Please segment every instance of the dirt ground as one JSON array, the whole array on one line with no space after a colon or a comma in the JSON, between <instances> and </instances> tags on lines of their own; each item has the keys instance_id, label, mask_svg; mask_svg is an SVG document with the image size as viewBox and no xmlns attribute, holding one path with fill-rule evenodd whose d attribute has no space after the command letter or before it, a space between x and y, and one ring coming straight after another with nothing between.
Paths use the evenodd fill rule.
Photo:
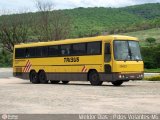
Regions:
<instances>
[{"instance_id":1,"label":"dirt ground","mask_svg":"<svg viewBox=\"0 0 160 120\"><path fill-rule=\"evenodd\" d=\"M20 113L24 114L39 113L37 114L44 113L54 114L59 113L78 113L76 114L83 113L119 113L160 113L160 82L154 82L134 81L130 81L123 84L122 86L118 87L113 86L109 83L105 83L101 86L91 86L89 82L71 82L67 85L59 84L32 84L28 81L19 79L12 77L5 78L0 78L0 113L2 114L6 113L7 114L12 114L10 113L16 114Z\"/></svg>"}]
</instances>

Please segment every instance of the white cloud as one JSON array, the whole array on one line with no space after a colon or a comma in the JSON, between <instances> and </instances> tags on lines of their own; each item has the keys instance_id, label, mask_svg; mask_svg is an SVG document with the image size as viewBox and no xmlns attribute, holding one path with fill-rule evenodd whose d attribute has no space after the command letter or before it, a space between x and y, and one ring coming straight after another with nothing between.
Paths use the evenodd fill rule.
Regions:
<instances>
[{"instance_id":1,"label":"white cloud","mask_svg":"<svg viewBox=\"0 0 160 120\"><path fill-rule=\"evenodd\" d=\"M153 1L149 0L64 0L62 1L58 0L54 0L55 3L57 7L58 8L62 9L67 8L84 7L121 7L126 6L139 4L146 3L151 3L160 2L160 0L151 0Z\"/></svg>"},{"instance_id":2,"label":"white cloud","mask_svg":"<svg viewBox=\"0 0 160 120\"><path fill-rule=\"evenodd\" d=\"M33 0L0 0L0 7L3 8L10 8L14 9L26 7L33 7Z\"/></svg>"},{"instance_id":3,"label":"white cloud","mask_svg":"<svg viewBox=\"0 0 160 120\"><path fill-rule=\"evenodd\" d=\"M6 14L23 12L34 11L35 9L34 5L34 1L32 0L0 0L0 15L5 13Z\"/></svg>"}]
</instances>

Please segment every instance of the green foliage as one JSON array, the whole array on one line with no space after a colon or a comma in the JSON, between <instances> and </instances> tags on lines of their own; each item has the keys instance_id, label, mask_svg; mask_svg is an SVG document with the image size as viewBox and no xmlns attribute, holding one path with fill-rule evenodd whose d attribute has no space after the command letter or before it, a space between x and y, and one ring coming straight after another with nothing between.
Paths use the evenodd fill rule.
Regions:
<instances>
[{"instance_id":1,"label":"green foliage","mask_svg":"<svg viewBox=\"0 0 160 120\"><path fill-rule=\"evenodd\" d=\"M143 46L141 49L144 62L145 68L160 68L160 45L154 46L152 48L148 47L145 41L146 39L151 37L155 38L157 43L160 43L160 3L155 3L151 4L148 4L138 5L121 8L105 8L101 7L97 8L98 7L92 8L78 8L67 10L58 10L60 11L64 14L70 17L72 22L70 33L67 37L70 38L82 37L93 36L104 34L116 34L120 33L126 35L134 36L139 38L141 46ZM20 14L18 15L24 23L26 23L28 30L27 36L30 41L37 41L39 37L39 34L34 30L39 28L34 24L37 22L36 19L40 20L39 17L40 17L40 13L36 12L38 13L34 13ZM12 56L3 50L0 53L0 67L5 66L11 66L11 60ZM10 24L15 21L10 18L18 16L16 15L18 14L15 14L11 15L0 16L0 25L2 21L2 19L5 19L6 23L10 22ZM53 20L49 20L49 24L53 25ZM27 18L32 18L30 19L25 19ZM52 11L51 14L53 14Z\"/></svg>"},{"instance_id":2,"label":"green foliage","mask_svg":"<svg viewBox=\"0 0 160 120\"><path fill-rule=\"evenodd\" d=\"M64 12L70 16L71 16L73 23L72 33L71 37L91 36L94 35L101 34L104 32L109 32L114 30L117 29L117 31L121 31L119 30L124 29L128 26L133 24L134 23L138 23L143 20L142 18L131 14L127 12L123 11L119 9L113 8L104 8L100 7L102 8L78 8L70 10L65 10Z\"/></svg>"},{"instance_id":3,"label":"green foliage","mask_svg":"<svg viewBox=\"0 0 160 120\"><path fill-rule=\"evenodd\" d=\"M139 38L141 46L148 46L148 43L147 45L145 40L148 38L153 37L155 38L157 43L160 43L160 28L155 28L151 29L138 31L133 32L123 33L123 35L133 36Z\"/></svg>"},{"instance_id":4,"label":"green foliage","mask_svg":"<svg viewBox=\"0 0 160 120\"><path fill-rule=\"evenodd\" d=\"M143 70L147 73L160 73L160 68L155 68L157 69L145 69Z\"/></svg>"},{"instance_id":5,"label":"green foliage","mask_svg":"<svg viewBox=\"0 0 160 120\"><path fill-rule=\"evenodd\" d=\"M160 43L159 45L152 47L143 47L141 48L141 52L143 57L144 63L144 67L148 69L155 68L160 68Z\"/></svg>"},{"instance_id":6,"label":"green foliage","mask_svg":"<svg viewBox=\"0 0 160 120\"><path fill-rule=\"evenodd\" d=\"M147 38L146 39L146 43L147 41L150 45L155 43L156 41L156 39L151 37Z\"/></svg>"},{"instance_id":7,"label":"green foliage","mask_svg":"<svg viewBox=\"0 0 160 120\"><path fill-rule=\"evenodd\" d=\"M28 26L29 21L28 16L27 18L25 14L22 15L20 14L16 15L11 15L9 19L9 16L6 16L0 17L0 43L2 43L2 45L5 49L6 50L10 52L13 52L14 46L16 44L28 42L28 36L29 24ZM28 20L28 22L25 21Z\"/></svg>"},{"instance_id":8,"label":"green foliage","mask_svg":"<svg viewBox=\"0 0 160 120\"><path fill-rule=\"evenodd\" d=\"M7 52L3 49L0 51L0 67L9 67L10 66L11 68L12 64L12 57L11 53Z\"/></svg>"},{"instance_id":9,"label":"green foliage","mask_svg":"<svg viewBox=\"0 0 160 120\"><path fill-rule=\"evenodd\" d=\"M107 33L111 34L118 33L133 31L144 30L157 27L160 27L160 8L160 4L156 3L152 3L154 4L148 4L138 5L121 8L102 8L104 7L96 8L98 7L92 8L78 8L70 10L63 10L66 14L70 15L73 21L72 30L70 37L77 37L92 36Z\"/></svg>"},{"instance_id":10,"label":"green foliage","mask_svg":"<svg viewBox=\"0 0 160 120\"><path fill-rule=\"evenodd\" d=\"M145 77L144 80L155 81L160 81L160 75L157 76Z\"/></svg>"},{"instance_id":11,"label":"green foliage","mask_svg":"<svg viewBox=\"0 0 160 120\"><path fill-rule=\"evenodd\" d=\"M70 38L80 37L93 36L104 34L114 34L134 31L150 29L151 28L156 28L160 27L160 4L158 3L154 3L152 4L148 4L138 5L121 8L106 8L102 7L88 8L80 8L61 10L57 10L57 12L60 12L68 16L70 16L72 23L70 33L67 37ZM23 19L24 14L23 13L21 18L27 23L25 24L30 23L31 25L29 28L30 32L28 33L31 40L32 39L36 40L40 37L39 36L35 31L34 29L36 28L38 29L35 24L37 21L32 22L25 19ZM32 17L33 19L31 20L36 20L36 19L40 20L40 12L36 12L38 13L29 13L24 15L29 18ZM4 18L4 17L9 19L14 16L16 16L16 13L15 15L1 16L0 18ZM53 20L49 20L49 25L54 23L54 21ZM54 14L54 12L50 12L52 18Z\"/></svg>"},{"instance_id":12,"label":"green foliage","mask_svg":"<svg viewBox=\"0 0 160 120\"><path fill-rule=\"evenodd\" d=\"M132 14L134 14L142 17L146 19L151 19L155 18L160 17L160 3L148 3L150 4L146 4L131 6L123 8L123 10Z\"/></svg>"}]
</instances>

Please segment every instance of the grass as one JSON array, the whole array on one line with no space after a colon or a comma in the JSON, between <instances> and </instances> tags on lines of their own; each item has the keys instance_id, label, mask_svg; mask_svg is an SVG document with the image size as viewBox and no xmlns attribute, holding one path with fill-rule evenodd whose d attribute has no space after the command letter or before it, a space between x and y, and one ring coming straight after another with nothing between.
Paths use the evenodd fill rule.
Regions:
<instances>
[{"instance_id":1,"label":"grass","mask_svg":"<svg viewBox=\"0 0 160 120\"><path fill-rule=\"evenodd\" d=\"M144 80L153 81L160 81L160 75L155 76L145 77L144 76Z\"/></svg>"},{"instance_id":2,"label":"grass","mask_svg":"<svg viewBox=\"0 0 160 120\"><path fill-rule=\"evenodd\" d=\"M121 34L131 36L139 38L140 42L140 43L142 46L146 45L145 39L151 37L155 38L157 41L155 42L160 43L160 28L155 28L151 29L145 30L133 32L123 33Z\"/></svg>"},{"instance_id":3,"label":"grass","mask_svg":"<svg viewBox=\"0 0 160 120\"><path fill-rule=\"evenodd\" d=\"M160 68L156 68L158 69L145 69L144 72L147 73L160 73Z\"/></svg>"}]
</instances>

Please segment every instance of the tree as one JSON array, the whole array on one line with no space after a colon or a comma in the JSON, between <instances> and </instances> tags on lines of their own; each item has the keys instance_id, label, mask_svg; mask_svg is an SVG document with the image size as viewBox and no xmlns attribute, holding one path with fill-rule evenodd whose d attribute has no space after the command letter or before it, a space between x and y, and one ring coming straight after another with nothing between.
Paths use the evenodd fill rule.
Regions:
<instances>
[{"instance_id":1,"label":"tree","mask_svg":"<svg viewBox=\"0 0 160 120\"><path fill-rule=\"evenodd\" d=\"M0 67L2 67L11 66L12 62L12 55L3 49L1 49L0 54Z\"/></svg>"},{"instance_id":2,"label":"tree","mask_svg":"<svg viewBox=\"0 0 160 120\"><path fill-rule=\"evenodd\" d=\"M150 38L146 38L146 42L150 44L151 45L155 43L156 41L156 39L151 37Z\"/></svg>"},{"instance_id":3,"label":"tree","mask_svg":"<svg viewBox=\"0 0 160 120\"><path fill-rule=\"evenodd\" d=\"M50 13L52 13L49 11L53 10L54 6L52 2L48 2L48 1L46 2L38 0L36 2L36 6L38 10L38 12L39 12L37 17L36 18L35 25L37 25L33 27L37 29L34 30L36 30L36 34L38 34L38 40L41 41L47 41L51 39L51 34L50 36L51 32L51 26L49 22L50 22L51 17Z\"/></svg>"},{"instance_id":4,"label":"tree","mask_svg":"<svg viewBox=\"0 0 160 120\"><path fill-rule=\"evenodd\" d=\"M38 36L38 40L41 41L47 41L54 40L65 39L69 34L71 27L70 17L69 16L64 14L61 10L54 10L54 6L53 2L45 1L38 1L40 0L36 1L36 5L38 10L38 17L36 17L36 21L35 22L36 24L35 31Z\"/></svg>"},{"instance_id":5,"label":"tree","mask_svg":"<svg viewBox=\"0 0 160 120\"><path fill-rule=\"evenodd\" d=\"M6 50L12 53L14 48L14 45L17 44L28 42L28 34L29 30L28 23L29 23L31 22L26 20L29 20L28 16L25 15L27 14L16 14L18 15L2 16L0 19L1 23L0 21L0 42L2 43L2 47Z\"/></svg>"},{"instance_id":6,"label":"tree","mask_svg":"<svg viewBox=\"0 0 160 120\"><path fill-rule=\"evenodd\" d=\"M53 17L53 22L50 24L52 24L51 26L53 27L51 31L53 32L51 35L52 39L50 40L58 40L67 38L70 33L71 29L71 20L69 16L65 14L61 11L54 11L53 13L52 11Z\"/></svg>"},{"instance_id":7,"label":"tree","mask_svg":"<svg viewBox=\"0 0 160 120\"><path fill-rule=\"evenodd\" d=\"M143 58L144 63L144 67L150 69L156 68L160 68L160 60L159 62L160 58L160 54L159 56L160 52L160 44L156 44L158 45L153 46L151 50L149 46L145 47L141 47L141 51Z\"/></svg>"}]
</instances>

